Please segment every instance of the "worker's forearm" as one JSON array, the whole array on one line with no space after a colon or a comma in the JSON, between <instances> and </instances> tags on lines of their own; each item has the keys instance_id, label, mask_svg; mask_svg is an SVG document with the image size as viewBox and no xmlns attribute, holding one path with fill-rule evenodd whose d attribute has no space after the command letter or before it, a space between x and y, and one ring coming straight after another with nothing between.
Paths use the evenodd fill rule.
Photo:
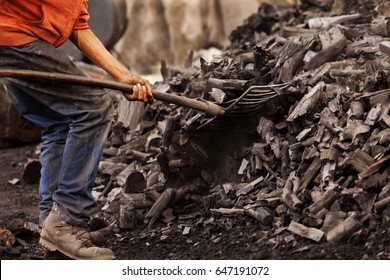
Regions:
<instances>
[{"instance_id":1,"label":"worker's forearm","mask_svg":"<svg viewBox=\"0 0 390 280\"><path fill-rule=\"evenodd\" d=\"M75 45L94 63L102 68L106 71L117 81L133 85L133 89L131 93L124 93L124 95L129 101L138 100L147 103L152 103L154 99L152 91L152 87L148 81L139 76L135 75L115 58L110 53L96 36L89 28L85 30L77 30L73 32L70 38Z\"/></svg>"},{"instance_id":2,"label":"worker's forearm","mask_svg":"<svg viewBox=\"0 0 390 280\"><path fill-rule=\"evenodd\" d=\"M94 63L102 68L110 74L114 79L118 80L122 77L129 74L130 70L129 70L124 66L115 58L109 52L102 43L90 29L84 30L78 30L74 31L71 37L72 42L81 50L83 54L87 57Z\"/></svg>"}]
</instances>

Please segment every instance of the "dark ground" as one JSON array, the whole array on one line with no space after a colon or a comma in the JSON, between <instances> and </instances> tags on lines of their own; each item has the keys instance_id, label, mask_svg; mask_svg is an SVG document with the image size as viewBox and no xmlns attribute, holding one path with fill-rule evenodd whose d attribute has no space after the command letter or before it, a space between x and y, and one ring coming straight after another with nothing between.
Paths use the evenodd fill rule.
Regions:
<instances>
[{"instance_id":1,"label":"dark ground","mask_svg":"<svg viewBox=\"0 0 390 280\"><path fill-rule=\"evenodd\" d=\"M387 224L374 228L366 224L365 233L360 234L358 239L332 246L328 243L317 243L295 236L291 239L285 237L292 235L287 232L279 234L273 239L269 237L264 238L261 226L246 216L227 217L213 216L201 209L192 209L192 215L188 219L176 220L168 225L158 221L151 231L142 225L131 231L118 231L110 236L104 245L113 249L118 259L180 259L184 260L211 259L261 259L276 260L283 259L291 260L295 259L308 260L331 260L390 259L390 232ZM38 185L27 185L23 180L14 186L8 183L9 180L22 177L23 167L29 158L34 158L35 145L16 148L1 149L0 172L0 229L9 229L16 237L16 241L12 247L0 247L0 259L18 260L23 259L44 259L44 253L38 242L37 234L25 229L24 225L27 221L36 225L38 221ZM190 233L183 235L183 227L191 227ZM52 256L52 258L62 258L61 254Z\"/></svg>"}]
</instances>

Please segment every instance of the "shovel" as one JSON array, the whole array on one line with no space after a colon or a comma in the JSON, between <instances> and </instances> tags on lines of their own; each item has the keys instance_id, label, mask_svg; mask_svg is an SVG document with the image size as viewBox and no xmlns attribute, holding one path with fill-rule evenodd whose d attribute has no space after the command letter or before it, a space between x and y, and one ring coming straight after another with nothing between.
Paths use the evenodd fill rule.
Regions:
<instances>
[{"instance_id":1,"label":"shovel","mask_svg":"<svg viewBox=\"0 0 390 280\"><path fill-rule=\"evenodd\" d=\"M69 83L75 85L97 87L111 89L131 93L133 86L128 84L112 81L104 80L83 76L79 76L66 74L46 72L31 70L7 69L0 69L0 77L36 80L51 82ZM221 116L225 114L225 109L222 107L203 99L193 99L182 96L175 95L153 90L154 99L190 108L204 112L213 116Z\"/></svg>"},{"instance_id":2,"label":"shovel","mask_svg":"<svg viewBox=\"0 0 390 280\"><path fill-rule=\"evenodd\" d=\"M263 85L255 85L250 87L238 97L232 100L225 102L226 108L203 99L193 99L182 96L171 94L153 90L154 99L186 107L201 111L213 116L207 123L220 116L233 117L246 116L251 113L258 111L262 106L277 96L282 94L282 90L288 87L290 83L285 84ZM0 69L0 77L36 80L51 82L69 83L75 85L87 86L105 88L131 93L133 86L128 84L112 81L104 80L83 76L38 71L32 70L10 69Z\"/></svg>"}]
</instances>

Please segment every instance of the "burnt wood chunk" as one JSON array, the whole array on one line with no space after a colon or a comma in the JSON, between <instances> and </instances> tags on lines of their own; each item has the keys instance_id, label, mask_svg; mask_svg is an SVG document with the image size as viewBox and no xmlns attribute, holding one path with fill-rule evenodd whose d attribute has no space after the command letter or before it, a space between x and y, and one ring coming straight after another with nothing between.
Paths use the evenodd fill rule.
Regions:
<instances>
[{"instance_id":1,"label":"burnt wood chunk","mask_svg":"<svg viewBox=\"0 0 390 280\"><path fill-rule=\"evenodd\" d=\"M359 172L363 172L365 171L371 166L375 163L375 160L369 155L360 149L356 149L355 151L351 153L346 161L346 163L350 165Z\"/></svg>"}]
</instances>

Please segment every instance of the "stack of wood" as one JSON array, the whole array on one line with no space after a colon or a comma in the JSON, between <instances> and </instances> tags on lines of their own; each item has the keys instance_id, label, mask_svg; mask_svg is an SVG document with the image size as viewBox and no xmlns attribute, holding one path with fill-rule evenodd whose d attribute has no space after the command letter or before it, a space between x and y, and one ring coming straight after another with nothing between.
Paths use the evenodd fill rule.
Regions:
<instances>
[{"instance_id":1,"label":"stack of wood","mask_svg":"<svg viewBox=\"0 0 390 280\"><path fill-rule=\"evenodd\" d=\"M338 242L365 235L368 226L390 223L389 145L390 141L390 92L388 83L390 72L390 7L385 1L329 1L305 0L298 6L277 9L269 4L262 4L258 12L251 17L230 36L233 45L220 56L211 61L202 60L199 68L188 62L185 69L177 70L162 68L164 82L159 86L169 92L209 99L221 104L238 96L250 85L291 83L279 96L265 105L264 109L249 117L210 122L208 116L183 108L170 107L157 103L151 107L136 131L130 132L118 123L111 139L121 138L123 142L109 141L100 169L96 194L100 198L105 219L123 229L133 229L140 223L146 223L151 227L161 218L166 224L183 215L197 217L200 212L187 213L197 205L204 215L243 215L251 217L274 236L284 231L318 242Z\"/></svg>"}]
</instances>

